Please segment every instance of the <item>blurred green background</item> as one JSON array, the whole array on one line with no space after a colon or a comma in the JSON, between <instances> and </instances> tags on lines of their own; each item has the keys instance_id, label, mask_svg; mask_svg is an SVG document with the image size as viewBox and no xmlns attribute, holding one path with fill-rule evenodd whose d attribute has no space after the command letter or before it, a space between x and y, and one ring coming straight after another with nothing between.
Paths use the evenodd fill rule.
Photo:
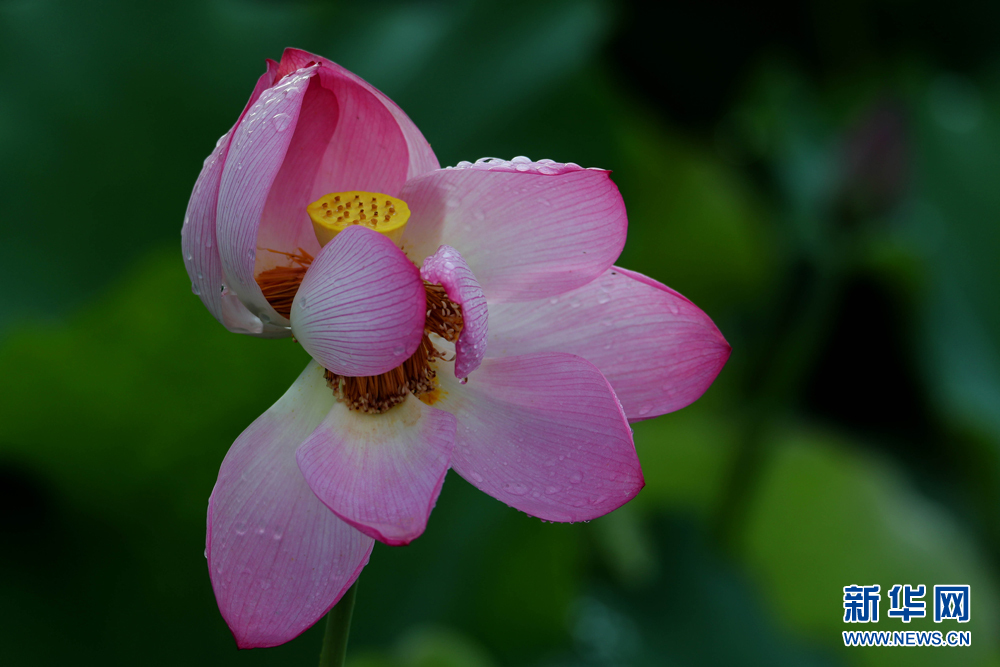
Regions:
<instances>
[{"instance_id":1,"label":"blurred green background","mask_svg":"<svg viewBox=\"0 0 1000 667\"><path fill-rule=\"evenodd\" d=\"M648 485L631 505L589 524L551 525L527 518L450 475L425 535L407 548L377 546L360 585L349 659L352 667L582 667L663 665L1000 665L1000 3L819 0L789 6L767 3L517 2L283 2L212 0L155 3L0 0L0 379L0 660L6 665L311 665L319 655L319 626L281 648L238 652L216 608L203 557L206 502L223 456L237 435L288 388L307 360L292 341L261 341L225 333L193 296L181 260L178 231L200 163L238 114L268 58L293 45L323 54L360 74L395 99L423 130L444 165L485 156L548 158L610 168L630 210L629 242L619 263L670 284L707 310L733 346L732 358L713 387L693 406L634 428ZM961 649L843 648L843 585L971 584L973 646ZM885 595L878 630L959 629L955 624L887 619Z\"/></svg>"}]
</instances>

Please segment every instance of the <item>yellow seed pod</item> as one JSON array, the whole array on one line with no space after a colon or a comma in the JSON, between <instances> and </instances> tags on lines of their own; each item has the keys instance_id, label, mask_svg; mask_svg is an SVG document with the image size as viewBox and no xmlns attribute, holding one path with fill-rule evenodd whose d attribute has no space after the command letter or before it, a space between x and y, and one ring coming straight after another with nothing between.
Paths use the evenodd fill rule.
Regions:
<instances>
[{"instance_id":1,"label":"yellow seed pod","mask_svg":"<svg viewBox=\"0 0 1000 667\"><path fill-rule=\"evenodd\" d=\"M307 211L312 221L316 236L321 246L325 245L340 232L352 225L362 225L387 236L395 243L399 243L411 212L405 202L397 198L378 193L355 191L328 194L307 206Z\"/></svg>"}]
</instances>

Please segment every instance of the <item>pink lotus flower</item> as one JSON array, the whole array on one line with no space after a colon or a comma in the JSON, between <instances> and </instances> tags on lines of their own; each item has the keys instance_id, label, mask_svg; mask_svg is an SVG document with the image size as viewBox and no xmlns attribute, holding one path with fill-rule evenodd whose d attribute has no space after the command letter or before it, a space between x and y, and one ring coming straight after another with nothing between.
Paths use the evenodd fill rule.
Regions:
<instances>
[{"instance_id":1,"label":"pink lotus flower","mask_svg":"<svg viewBox=\"0 0 1000 667\"><path fill-rule=\"evenodd\" d=\"M188 207L182 234L185 260L195 293L228 330L263 337L294 336L314 359L287 392L237 439L224 460L209 503L206 553L218 606L242 648L285 643L309 627L339 600L367 562L375 540L402 545L421 535L449 468L483 491L525 513L549 521L585 521L612 511L634 497L644 483L628 423L683 408L707 390L731 352L712 320L683 296L650 278L612 266L626 242L625 206L607 171L550 162L484 160L443 169L417 128L392 101L355 75L320 57L290 48L260 79L242 115L205 162Z\"/></svg>"}]
</instances>

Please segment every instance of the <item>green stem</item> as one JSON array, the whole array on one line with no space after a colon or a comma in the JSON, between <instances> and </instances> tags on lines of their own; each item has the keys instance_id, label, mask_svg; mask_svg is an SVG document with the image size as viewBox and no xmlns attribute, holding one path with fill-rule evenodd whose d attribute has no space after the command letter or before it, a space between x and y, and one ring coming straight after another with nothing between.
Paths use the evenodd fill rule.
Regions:
<instances>
[{"instance_id":1,"label":"green stem","mask_svg":"<svg viewBox=\"0 0 1000 667\"><path fill-rule=\"evenodd\" d=\"M358 585L356 581L335 606L328 612L324 637L319 662L319 667L342 667L345 661L350 628Z\"/></svg>"}]
</instances>

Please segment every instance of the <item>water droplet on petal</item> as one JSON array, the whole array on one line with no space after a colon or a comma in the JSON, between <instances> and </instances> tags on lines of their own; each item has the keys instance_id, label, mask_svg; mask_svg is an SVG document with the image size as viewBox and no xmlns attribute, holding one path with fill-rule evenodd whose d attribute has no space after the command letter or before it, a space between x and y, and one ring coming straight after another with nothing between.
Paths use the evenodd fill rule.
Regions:
<instances>
[{"instance_id":1,"label":"water droplet on petal","mask_svg":"<svg viewBox=\"0 0 1000 667\"><path fill-rule=\"evenodd\" d=\"M247 528L246 524L242 522L235 524L234 528L237 535L243 535L247 532Z\"/></svg>"},{"instance_id":2,"label":"water droplet on petal","mask_svg":"<svg viewBox=\"0 0 1000 667\"><path fill-rule=\"evenodd\" d=\"M193 282L192 281L191 289L194 295L200 295L200 290L198 286L198 285Z\"/></svg>"},{"instance_id":3,"label":"water droplet on petal","mask_svg":"<svg viewBox=\"0 0 1000 667\"><path fill-rule=\"evenodd\" d=\"M285 113L278 113L273 116L272 121L276 131L281 132L288 128L292 120L290 115Z\"/></svg>"},{"instance_id":4,"label":"water droplet on petal","mask_svg":"<svg viewBox=\"0 0 1000 667\"><path fill-rule=\"evenodd\" d=\"M582 481L582 476L579 472L575 472L571 475L570 479L571 483L576 484Z\"/></svg>"},{"instance_id":5,"label":"water droplet on petal","mask_svg":"<svg viewBox=\"0 0 1000 667\"><path fill-rule=\"evenodd\" d=\"M650 413L652 409L652 406L648 404L644 404L639 410L639 414L640 416L645 415Z\"/></svg>"},{"instance_id":6,"label":"water droplet on petal","mask_svg":"<svg viewBox=\"0 0 1000 667\"><path fill-rule=\"evenodd\" d=\"M472 478L475 483L480 483L483 481L483 477L478 473L474 471L470 471L470 477Z\"/></svg>"},{"instance_id":7,"label":"water droplet on petal","mask_svg":"<svg viewBox=\"0 0 1000 667\"><path fill-rule=\"evenodd\" d=\"M598 294L597 300L599 304L605 304L611 301L611 295L606 291L601 290Z\"/></svg>"}]
</instances>

